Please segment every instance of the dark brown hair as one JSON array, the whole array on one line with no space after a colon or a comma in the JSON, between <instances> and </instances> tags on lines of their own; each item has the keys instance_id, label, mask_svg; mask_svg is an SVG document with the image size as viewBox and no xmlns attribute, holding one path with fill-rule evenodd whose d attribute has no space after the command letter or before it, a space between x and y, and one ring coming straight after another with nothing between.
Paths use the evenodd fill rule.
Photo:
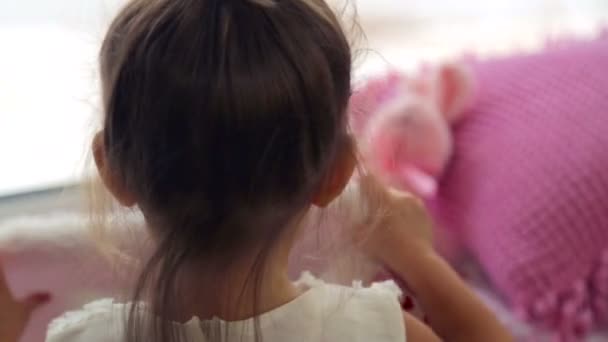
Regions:
<instances>
[{"instance_id":1,"label":"dark brown hair","mask_svg":"<svg viewBox=\"0 0 608 342\"><path fill-rule=\"evenodd\" d=\"M323 0L136 0L129 3L112 23L101 50L101 71L104 113L104 141L108 164L128 190L134 194L151 230L159 240L159 246L143 270L133 296L134 302L139 302L147 292L152 293L151 308L161 319L146 320L135 308L129 313L128 341L180 341L179 333L166 319L176 296L176 278L186 262L205 259L210 270L238 257L252 246L271 246L296 216L307 209L347 138L346 109L350 93L351 55L349 44L336 17ZM260 248L256 265L263 265L267 248Z\"/></svg>"}]
</instances>

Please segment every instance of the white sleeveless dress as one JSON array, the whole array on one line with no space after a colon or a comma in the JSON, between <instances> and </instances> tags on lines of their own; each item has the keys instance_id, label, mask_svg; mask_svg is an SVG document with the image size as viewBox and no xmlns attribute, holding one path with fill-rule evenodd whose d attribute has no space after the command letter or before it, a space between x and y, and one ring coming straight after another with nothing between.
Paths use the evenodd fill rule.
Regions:
<instances>
[{"instance_id":1,"label":"white sleeveless dress","mask_svg":"<svg viewBox=\"0 0 608 342\"><path fill-rule=\"evenodd\" d=\"M393 281L372 284L370 287L363 287L357 282L353 283L353 288L329 284L315 278L309 273L304 273L296 284L306 290L298 298L278 308L259 316L259 321L264 342L281 342L285 341L302 342L307 341L322 342L402 342L406 341L402 311L398 299L402 292ZM105 299L88 304L81 310L67 313L53 321L49 326L46 342L116 342L124 340L125 322L125 314L130 304L118 304L109 299ZM219 319L201 320L195 317L186 323L178 325L189 342L214 342L220 340L205 332L226 330L228 335L223 341L255 341L254 319L240 321L228 322Z\"/></svg>"}]
</instances>

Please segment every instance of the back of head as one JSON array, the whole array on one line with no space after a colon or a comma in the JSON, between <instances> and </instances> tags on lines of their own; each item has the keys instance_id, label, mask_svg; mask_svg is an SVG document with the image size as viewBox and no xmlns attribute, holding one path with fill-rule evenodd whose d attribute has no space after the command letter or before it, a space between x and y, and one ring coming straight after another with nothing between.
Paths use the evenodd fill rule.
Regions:
<instances>
[{"instance_id":1,"label":"back of head","mask_svg":"<svg viewBox=\"0 0 608 342\"><path fill-rule=\"evenodd\" d=\"M105 117L103 135L107 161L114 174L135 197L154 234L160 239L159 249L142 276L135 299L151 281L162 292L152 305L162 313L172 294L172 279L185 262L196 258L218 261L233 259L248 248L272 243L293 218L307 208L341 146L347 139L345 111L350 93L351 54L349 46L336 17L322 0L135 0L127 5L112 24L101 51L101 68ZM156 340L169 341L168 329L160 328Z\"/></svg>"}]
</instances>

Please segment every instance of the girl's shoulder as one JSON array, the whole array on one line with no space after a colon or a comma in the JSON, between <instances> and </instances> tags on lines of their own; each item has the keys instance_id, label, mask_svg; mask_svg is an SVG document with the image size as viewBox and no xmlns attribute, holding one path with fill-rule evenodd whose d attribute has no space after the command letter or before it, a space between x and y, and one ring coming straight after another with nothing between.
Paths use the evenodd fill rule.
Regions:
<instances>
[{"instance_id":1,"label":"girl's shoulder","mask_svg":"<svg viewBox=\"0 0 608 342\"><path fill-rule=\"evenodd\" d=\"M391 342L396 341L405 342L405 328L403 320L403 314L399 300L402 294L401 290L393 281L377 282L373 283L369 286L364 286L360 281L354 281L351 286L344 286L326 283L308 273L304 273L297 283L309 287L311 306L318 316L318 320L310 320L311 324L316 321L320 326L319 340L334 341L352 341L357 340Z\"/></svg>"},{"instance_id":2,"label":"girl's shoulder","mask_svg":"<svg viewBox=\"0 0 608 342\"><path fill-rule=\"evenodd\" d=\"M323 312L330 314L337 309L347 309L345 308L364 310L364 309L377 310L385 312L398 307L400 313L401 311L399 300L402 295L402 291L394 281L375 282L368 286L364 286L361 281L353 281L351 286L346 286L328 283L314 276L309 272L304 272L300 278L296 283L300 288L306 289L301 298L305 299L308 297L309 301L316 302L324 309Z\"/></svg>"},{"instance_id":3,"label":"girl's shoulder","mask_svg":"<svg viewBox=\"0 0 608 342\"><path fill-rule=\"evenodd\" d=\"M304 292L293 301L259 316L257 323L252 319L234 322L227 322L216 318L212 320L201 320L195 317L191 321L178 325L192 341L207 341L202 331L206 325L215 324L225 325L235 332L255 335L254 326L259 323L266 342L289 341L347 341L360 340L384 342L405 342L405 330L401 308L398 299L402 292L393 281L374 283L367 288L359 282L354 282L352 286L343 286L326 283L306 271L296 283ZM51 322L47 334L47 342L107 342L124 340L124 336L127 316L132 304L115 303L111 298L89 303L80 310L67 313ZM141 308L145 311L145 305L141 304ZM238 336L237 340L241 340L243 336Z\"/></svg>"}]
</instances>

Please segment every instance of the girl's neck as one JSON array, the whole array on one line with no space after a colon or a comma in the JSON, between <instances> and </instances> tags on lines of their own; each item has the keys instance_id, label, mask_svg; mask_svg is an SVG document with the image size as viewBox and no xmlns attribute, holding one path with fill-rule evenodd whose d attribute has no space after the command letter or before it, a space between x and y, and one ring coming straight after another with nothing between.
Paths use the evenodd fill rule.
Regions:
<instances>
[{"instance_id":1,"label":"girl's neck","mask_svg":"<svg viewBox=\"0 0 608 342\"><path fill-rule=\"evenodd\" d=\"M267 256L265 262L256 269L257 253L242 258L224 269L220 269L215 272L201 272L201 267L191 266L186 268L178 284L178 292L184 295L179 302L179 311L174 319L181 322L187 321L195 316L201 319L208 319L217 317L227 321L241 320L253 317L272 310L293 300L300 295L300 291L290 280L288 274L288 261L295 234L278 241Z\"/></svg>"}]
</instances>

